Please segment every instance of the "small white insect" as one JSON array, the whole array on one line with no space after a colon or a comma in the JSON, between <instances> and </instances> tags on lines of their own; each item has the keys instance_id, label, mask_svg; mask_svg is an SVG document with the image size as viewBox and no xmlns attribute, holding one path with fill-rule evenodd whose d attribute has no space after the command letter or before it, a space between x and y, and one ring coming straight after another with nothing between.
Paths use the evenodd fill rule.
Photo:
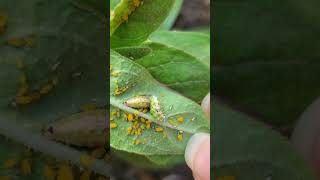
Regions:
<instances>
[{"instance_id":1,"label":"small white insect","mask_svg":"<svg viewBox=\"0 0 320 180\"><path fill-rule=\"evenodd\" d=\"M157 97L155 96L151 96L150 99L151 100L150 105L150 111L152 115L161 121L165 120L165 116L163 112L161 110L160 104Z\"/></svg>"}]
</instances>

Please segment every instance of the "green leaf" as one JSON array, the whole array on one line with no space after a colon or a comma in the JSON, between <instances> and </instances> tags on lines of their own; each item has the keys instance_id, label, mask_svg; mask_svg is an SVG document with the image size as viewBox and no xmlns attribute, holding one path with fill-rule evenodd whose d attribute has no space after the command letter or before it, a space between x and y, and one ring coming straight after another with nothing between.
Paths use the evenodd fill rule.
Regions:
<instances>
[{"instance_id":1,"label":"green leaf","mask_svg":"<svg viewBox=\"0 0 320 180\"><path fill-rule=\"evenodd\" d=\"M110 143L111 147L119 151L144 157L154 164L160 166L169 166L175 164L178 159L183 159L184 152L186 144L190 136L197 132L209 132L209 125L207 117L199 105L192 101L164 87L156 81L152 77L145 68L122 56L111 50L111 62L110 97L111 108L110 121L111 119ZM160 109L165 118L156 117L148 112L143 113L136 110L125 105L125 101L139 95L149 97L153 96L158 98ZM139 134L128 135L128 127L140 129L142 125L144 127ZM180 130L183 137L180 142L177 136ZM142 122L148 120L151 124L149 129L147 123ZM181 117L182 121L178 121ZM134 117L129 119L129 116Z\"/></svg>"},{"instance_id":2,"label":"green leaf","mask_svg":"<svg viewBox=\"0 0 320 180\"><path fill-rule=\"evenodd\" d=\"M142 47L138 47L115 49L120 53L131 59L135 59L135 61L146 68L151 74L151 75L161 83L174 90L197 102L201 102L204 97L210 90L210 69L197 58L184 52L184 51L156 43L146 43Z\"/></svg>"},{"instance_id":3,"label":"green leaf","mask_svg":"<svg viewBox=\"0 0 320 180\"><path fill-rule=\"evenodd\" d=\"M114 10L115 7L119 4L121 0L110 0L110 9L113 10Z\"/></svg>"},{"instance_id":4,"label":"green leaf","mask_svg":"<svg viewBox=\"0 0 320 180\"><path fill-rule=\"evenodd\" d=\"M161 26L160 29L163 30L168 30L172 28L179 14L183 4L183 0L175 0L175 2L168 16Z\"/></svg>"},{"instance_id":5,"label":"green leaf","mask_svg":"<svg viewBox=\"0 0 320 180\"><path fill-rule=\"evenodd\" d=\"M189 53L199 59L201 62L209 67L210 65L210 36L202 33L190 32L168 31L158 31L154 33L153 33L150 38L151 41L161 43L171 47L173 47Z\"/></svg>"},{"instance_id":6,"label":"green leaf","mask_svg":"<svg viewBox=\"0 0 320 180\"><path fill-rule=\"evenodd\" d=\"M265 1L259 2L247 0L241 2L221 1L215 2L215 25L214 29L215 49L216 60L212 71L215 84L216 95L220 96L237 105L246 111L256 115L269 124L283 132L290 133L295 122L303 111L319 94L320 87L319 82L320 73L319 68L320 64L319 60L320 54L318 50L318 46L320 42L317 38L319 30L319 23L310 19L315 20L316 14L311 19L309 13L314 13L312 6L316 7L317 2L308 0L303 2L293 1L283 1L276 5L270 1ZM310 12L305 9L313 10Z\"/></svg>"},{"instance_id":7,"label":"green leaf","mask_svg":"<svg viewBox=\"0 0 320 180\"><path fill-rule=\"evenodd\" d=\"M288 140L279 134L253 119L241 113L235 111L224 105L217 103L215 103L213 107L213 117L214 123L212 123L213 127L214 137L213 146L214 152L212 163L213 163L212 170L215 178L226 176L233 176L237 179L242 180L248 179L263 180L267 179L278 180L289 179L293 180L308 179L315 179L311 173L309 168L295 150Z\"/></svg>"},{"instance_id":8,"label":"green leaf","mask_svg":"<svg viewBox=\"0 0 320 180\"><path fill-rule=\"evenodd\" d=\"M0 12L6 14L8 18L5 31L0 36L0 87L0 104L1 124L4 124L6 120L22 129L27 138L32 132L41 138L42 128L52 122L82 111L82 105L92 103L99 107L106 105L105 99L107 95L104 86L106 66L105 60L107 57L105 53L106 49L107 29L104 6L106 1L97 0L84 2L79 0L75 1L67 1L61 0L53 2L44 0L32 0L27 2L20 0L16 2L6 0L0 2ZM67 149L77 152L81 149L64 144L58 149L49 149L54 154L58 154ZM36 139L31 139L26 145L44 154L39 148L44 145L40 143ZM21 139L21 133L17 133L17 137L11 137L14 142L25 144ZM10 131L9 126L1 126L0 134L7 136L6 132ZM8 146L5 155L15 151L14 147ZM15 99L20 96L27 97L27 101L22 102ZM26 92L18 94L24 87L28 87ZM32 175L38 176L37 172L32 171ZM21 174L15 174L19 179ZM54 143L47 139L45 142ZM39 154L32 158L37 159ZM38 179L43 178L41 174ZM80 159L70 159L76 161Z\"/></svg>"},{"instance_id":9,"label":"green leaf","mask_svg":"<svg viewBox=\"0 0 320 180\"><path fill-rule=\"evenodd\" d=\"M114 10L114 14L110 18L110 31L111 39L110 41L111 47L132 46L141 44L143 42L148 38L151 33L158 29L165 19L170 11L175 0L144 0L142 4L137 7L133 0L122 0L117 6ZM137 2L142 2L141 0Z\"/></svg>"}]
</instances>

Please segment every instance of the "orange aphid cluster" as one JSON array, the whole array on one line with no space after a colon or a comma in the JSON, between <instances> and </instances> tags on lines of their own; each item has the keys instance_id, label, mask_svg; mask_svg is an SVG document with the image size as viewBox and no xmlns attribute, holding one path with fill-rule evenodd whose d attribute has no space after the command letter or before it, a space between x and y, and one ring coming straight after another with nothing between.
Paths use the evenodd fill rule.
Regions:
<instances>
[{"instance_id":1,"label":"orange aphid cluster","mask_svg":"<svg viewBox=\"0 0 320 180\"><path fill-rule=\"evenodd\" d=\"M25 36L27 37L22 37L12 38L8 40L7 39L7 44L11 46L19 48L20 47L32 47L34 44L34 38L30 36Z\"/></svg>"},{"instance_id":2,"label":"orange aphid cluster","mask_svg":"<svg viewBox=\"0 0 320 180\"><path fill-rule=\"evenodd\" d=\"M129 17L135 10L137 8L142 5L143 5L143 1L141 0L133 0L131 1L132 3L130 7L130 11L126 14L122 16L122 20L123 22L127 22L129 18Z\"/></svg>"},{"instance_id":3,"label":"orange aphid cluster","mask_svg":"<svg viewBox=\"0 0 320 180\"><path fill-rule=\"evenodd\" d=\"M164 127L158 126L156 125L151 121L142 117L141 117L137 114L130 113L126 112L122 112L121 110L117 109L112 111L111 110L110 119L110 128L112 129L119 128L118 122L117 124L114 119L122 119L131 124L129 126L122 130L124 130L128 136L133 136L136 138L132 141L134 145L144 144L148 141L144 139L141 139L144 131L148 130L152 130L156 133L163 133L163 137L166 138L166 132ZM182 141L183 139L183 131L177 131L177 141ZM178 116L175 124L180 124L184 122L184 118L182 116ZM147 108L136 109L142 113L146 113L150 110Z\"/></svg>"},{"instance_id":4,"label":"orange aphid cluster","mask_svg":"<svg viewBox=\"0 0 320 180\"><path fill-rule=\"evenodd\" d=\"M22 58L18 57L16 60L16 65L17 69L21 71L21 75L18 78L18 82L19 86L15 99L16 100L12 103L15 105L26 105L38 100L43 96L47 95L54 87L58 85L59 81L58 77L54 75L51 79L50 78L46 84L44 84L37 89L35 90L30 90L27 76L25 72L26 65L23 60Z\"/></svg>"},{"instance_id":5,"label":"orange aphid cluster","mask_svg":"<svg viewBox=\"0 0 320 180\"><path fill-rule=\"evenodd\" d=\"M66 161L59 161L52 158L48 157L45 163L42 168L42 175L45 179L50 180L68 180L75 179L75 177L80 177L81 180L90 179L93 177L96 177L93 179L105 179L105 177L97 174L95 174L88 169L94 162L94 158L101 159L107 159L107 153L104 148L98 148L91 151L90 155L84 155L80 157L80 162L84 168L79 170L73 166L70 162ZM18 168L20 175L25 176L29 175L33 173L34 165L32 158L32 153L30 149L27 149L26 153L24 153L24 157L16 159L12 158L6 159L2 164L1 168L8 169ZM13 178L10 176L0 176L0 179L7 179L9 180Z\"/></svg>"},{"instance_id":6,"label":"orange aphid cluster","mask_svg":"<svg viewBox=\"0 0 320 180\"><path fill-rule=\"evenodd\" d=\"M130 126L125 129L124 128L125 133L129 136L134 136L135 138L133 142L134 145L137 145L146 143L147 141L146 139L143 141L140 139L144 131L149 129L160 133L165 131L162 127L157 127L149 120L139 116L138 114L129 113L120 111L119 109L118 109L111 112L110 121L110 129L117 128L118 128L118 126L114 119L119 119L121 118L130 123ZM145 108L140 108L142 109L138 109L138 111L145 113L149 110Z\"/></svg>"},{"instance_id":7,"label":"orange aphid cluster","mask_svg":"<svg viewBox=\"0 0 320 180\"><path fill-rule=\"evenodd\" d=\"M114 81L116 85L116 87L113 93L114 95L118 96L122 94L129 89L129 85L120 86L117 79L115 80ZM113 69L111 63L110 65L110 75L113 77L120 77L121 73L120 72Z\"/></svg>"}]
</instances>

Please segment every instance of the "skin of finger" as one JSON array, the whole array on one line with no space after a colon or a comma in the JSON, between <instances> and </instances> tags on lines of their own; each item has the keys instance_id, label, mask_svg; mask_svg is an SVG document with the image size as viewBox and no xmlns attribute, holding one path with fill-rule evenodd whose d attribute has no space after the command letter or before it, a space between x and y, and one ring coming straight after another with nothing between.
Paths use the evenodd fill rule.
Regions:
<instances>
[{"instance_id":1,"label":"skin of finger","mask_svg":"<svg viewBox=\"0 0 320 180\"><path fill-rule=\"evenodd\" d=\"M198 151L194 159L195 159L193 167L193 176L195 180L209 180L210 178L210 142L205 142L200 146L204 148L200 148L198 149L203 149ZM208 93L208 94L203 100L201 104L201 105L204 110L209 116L210 118L210 93Z\"/></svg>"},{"instance_id":2,"label":"skin of finger","mask_svg":"<svg viewBox=\"0 0 320 180\"><path fill-rule=\"evenodd\" d=\"M209 92L203 100L201 104L201 105L204 110L209 116L210 118L210 99L211 101L210 97L210 93Z\"/></svg>"},{"instance_id":3,"label":"skin of finger","mask_svg":"<svg viewBox=\"0 0 320 180\"><path fill-rule=\"evenodd\" d=\"M198 149L200 149L195 156L193 164L193 173L197 176L194 176L198 178L201 180L210 180L210 143L209 141L205 141L201 146L202 147Z\"/></svg>"}]
</instances>

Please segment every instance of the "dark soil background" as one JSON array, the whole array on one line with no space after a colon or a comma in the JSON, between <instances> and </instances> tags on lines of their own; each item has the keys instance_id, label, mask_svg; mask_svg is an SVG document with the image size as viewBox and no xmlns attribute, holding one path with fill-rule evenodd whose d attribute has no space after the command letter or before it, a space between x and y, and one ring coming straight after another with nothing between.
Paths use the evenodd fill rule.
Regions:
<instances>
[{"instance_id":1,"label":"dark soil background","mask_svg":"<svg viewBox=\"0 0 320 180\"><path fill-rule=\"evenodd\" d=\"M190 169L184 164L179 166L164 170L146 170L137 168L130 165L118 158L112 155L112 159L113 175L115 176L110 179L115 180L193 180L192 173ZM210 0L185 0L181 11L174 26L174 29L183 30L194 29L200 27L208 27L210 24Z\"/></svg>"},{"instance_id":2,"label":"dark soil background","mask_svg":"<svg viewBox=\"0 0 320 180\"><path fill-rule=\"evenodd\" d=\"M178 17L174 27L175 29L179 29L183 30L186 29L190 29L198 27L205 27L209 26L210 22L210 0L184 0L183 6L180 14Z\"/></svg>"}]
</instances>

